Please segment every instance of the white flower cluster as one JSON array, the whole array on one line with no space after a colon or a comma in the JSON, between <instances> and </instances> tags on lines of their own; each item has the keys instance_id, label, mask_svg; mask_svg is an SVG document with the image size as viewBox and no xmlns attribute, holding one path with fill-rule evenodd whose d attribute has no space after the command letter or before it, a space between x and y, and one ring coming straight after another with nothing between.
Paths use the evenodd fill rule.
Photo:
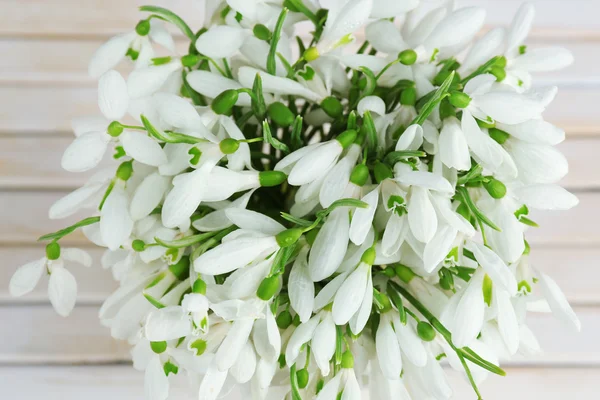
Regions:
<instances>
[{"instance_id":1,"label":"white flower cluster","mask_svg":"<svg viewBox=\"0 0 600 400\"><path fill-rule=\"evenodd\" d=\"M62 167L75 173L95 168L109 151L121 163L116 170L103 171L50 208L50 218L63 218L87 208L93 216L40 239L49 241L46 257L19 268L9 286L18 297L32 290L45 272L49 275L49 297L59 314L68 316L75 303L76 283L62 261L92 264L89 256L77 249L62 249L58 241L80 227L92 242L107 249L101 262L121 284L100 309L100 318L113 337L131 342L134 368L146 371L145 389L148 400L166 400L172 375L186 374L202 400L215 399L239 385L249 399L357 400L368 390L371 399L450 399L452 392L440 363L445 362L468 378L479 398L477 386L489 373L505 374L498 364L516 354L529 354L540 349L526 322L527 311L548 311L579 329L579 322L554 280L530 266L525 231L536 224L528 217L529 209L570 209L578 200L555 183L569 171L566 160L553 146L564 140L565 132L542 119L543 111L556 95L556 88L532 87L530 73L561 68L573 62L569 52L556 48L528 49L523 43L533 21L533 7L524 4L509 29L497 28L478 38L486 12L476 7L456 9L451 1L434 8L415 0L208 0L206 26L195 33L180 17L160 7L141 7L150 14L132 32L112 38L95 53L88 71L99 79L98 99L103 118L83 118L73 122L76 138L63 154ZM181 57L164 23L175 24L192 42ZM126 58L136 62L127 79L113 69ZM312 37L294 36L296 25L312 24ZM156 58L155 44L167 49L174 55ZM355 45L354 31L364 31L365 40Z\"/></svg>"}]
</instances>

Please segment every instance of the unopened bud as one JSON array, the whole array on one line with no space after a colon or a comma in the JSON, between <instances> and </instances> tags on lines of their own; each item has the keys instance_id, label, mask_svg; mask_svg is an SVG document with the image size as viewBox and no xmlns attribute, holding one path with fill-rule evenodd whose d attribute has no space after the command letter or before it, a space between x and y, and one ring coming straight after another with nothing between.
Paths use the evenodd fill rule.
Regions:
<instances>
[{"instance_id":1,"label":"unopened bud","mask_svg":"<svg viewBox=\"0 0 600 400\"><path fill-rule=\"evenodd\" d=\"M358 134L357 131L353 130L346 130L336 137L336 139L341 145L344 149L345 149L352 144L353 144L356 139Z\"/></svg>"},{"instance_id":2,"label":"unopened bud","mask_svg":"<svg viewBox=\"0 0 600 400\"><path fill-rule=\"evenodd\" d=\"M237 140L232 138L227 138L223 140L219 143L219 147L222 153L227 155L235 153L239 148L240 144L241 143Z\"/></svg>"},{"instance_id":3,"label":"unopened bud","mask_svg":"<svg viewBox=\"0 0 600 400\"><path fill-rule=\"evenodd\" d=\"M107 132L110 136L114 137L118 137L123 131L124 129L122 124L117 121L113 121L108 125Z\"/></svg>"},{"instance_id":4,"label":"unopened bud","mask_svg":"<svg viewBox=\"0 0 600 400\"><path fill-rule=\"evenodd\" d=\"M435 330L432 325L427 322L423 321L420 321L417 325L417 331L418 335L421 339L425 341L430 342L434 340L436 336L436 334Z\"/></svg>"},{"instance_id":5,"label":"unopened bud","mask_svg":"<svg viewBox=\"0 0 600 400\"><path fill-rule=\"evenodd\" d=\"M416 62L417 58L417 54L414 50L410 49L408 49L399 53L398 58L398 59L402 64L407 65L412 65Z\"/></svg>"},{"instance_id":6,"label":"unopened bud","mask_svg":"<svg viewBox=\"0 0 600 400\"><path fill-rule=\"evenodd\" d=\"M211 105L211 108L216 114L225 115L229 114L239 98L239 94L237 90L233 89L229 89L224 91L217 96L213 101Z\"/></svg>"},{"instance_id":7,"label":"unopened bud","mask_svg":"<svg viewBox=\"0 0 600 400\"><path fill-rule=\"evenodd\" d=\"M288 247L296 243L302 235L303 231L298 228L292 228L283 231L276 235L275 238L279 246L282 248Z\"/></svg>"},{"instance_id":8,"label":"unopened bud","mask_svg":"<svg viewBox=\"0 0 600 400\"><path fill-rule=\"evenodd\" d=\"M333 118L339 118L343 113L343 107L340 101L336 98L332 96L329 96L322 101L321 104L322 109L324 110L326 114Z\"/></svg>"},{"instance_id":9,"label":"unopened bud","mask_svg":"<svg viewBox=\"0 0 600 400\"><path fill-rule=\"evenodd\" d=\"M50 242L46 247L46 258L49 260L56 260L60 258L61 250L61 248L58 242Z\"/></svg>"},{"instance_id":10,"label":"unopened bud","mask_svg":"<svg viewBox=\"0 0 600 400\"><path fill-rule=\"evenodd\" d=\"M264 279L260 284L257 290L256 294L258 298L265 301L269 300L276 294L280 287L280 280L279 276L272 276Z\"/></svg>"},{"instance_id":11,"label":"unopened bud","mask_svg":"<svg viewBox=\"0 0 600 400\"><path fill-rule=\"evenodd\" d=\"M282 127L288 127L292 125L295 121L295 117L291 110L287 106L280 102L275 102L270 104L267 111L272 121L273 121L278 125Z\"/></svg>"},{"instance_id":12,"label":"unopened bud","mask_svg":"<svg viewBox=\"0 0 600 400\"><path fill-rule=\"evenodd\" d=\"M260 171L259 174L259 182L262 187L271 187L279 185L286 181L287 176L284 172L278 171Z\"/></svg>"},{"instance_id":13,"label":"unopened bud","mask_svg":"<svg viewBox=\"0 0 600 400\"><path fill-rule=\"evenodd\" d=\"M276 319L277 326L281 329L285 330L286 329L292 324L293 318L291 314L288 310L285 310L278 315Z\"/></svg>"}]
</instances>

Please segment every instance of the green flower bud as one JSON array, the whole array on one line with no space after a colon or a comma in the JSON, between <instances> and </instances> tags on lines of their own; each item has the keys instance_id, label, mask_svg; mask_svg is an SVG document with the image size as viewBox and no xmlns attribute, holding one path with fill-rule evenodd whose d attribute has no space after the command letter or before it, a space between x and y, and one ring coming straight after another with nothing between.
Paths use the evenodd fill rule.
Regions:
<instances>
[{"instance_id":1,"label":"green flower bud","mask_svg":"<svg viewBox=\"0 0 600 400\"><path fill-rule=\"evenodd\" d=\"M123 131L123 125L117 121L112 121L109 125L107 129L107 133L111 136L114 137L118 137Z\"/></svg>"},{"instance_id":2,"label":"green flower bud","mask_svg":"<svg viewBox=\"0 0 600 400\"><path fill-rule=\"evenodd\" d=\"M257 290L256 294L261 300L268 301L277 293L280 288L280 279L278 275L265 278L260 284Z\"/></svg>"},{"instance_id":3,"label":"green flower bud","mask_svg":"<svg viewBox=\"0 0 600 400\"><path fill-rule=\"evenodd\" d=\"M470 104L471 100L471 98L466 93L462 92L455 91L450 94L449 98L449 102L454 106L458 108L465 108Z\"/></svg>"},{"instance_id":4,"label":"green flower bud","mask_svg":"<svg viewBox=\"0 0 600 400\"><path fill-rule=\"evenodd\" d=\"M507 190L505 185L500 181L492 177L489 181L483 183L484 187L490 195L492 197L495 199L499 199L503 198L506 194Z\"/></svg>"},{"instance_id":5,"label":"green flower bud","mask_svg":"<svg viewBox=\"0 0 600 400\"><path fill-rule=\"evenodd\" d=\"M189 55L186 55L181 58L181 62L184 67L192 67L196 65L200 62L200 59L198 55L191 54L187 54Z\"/></svg>"},{"instance_id":6,"label":"green flower bud","mask_svg":"<svg viewBox=\"0 0 600 400\"><path fill-rule=\"evenodd\" d=\"M190 269L190 261L188 256L184 256L175 264L169 266L169 270L176 276L178 280L183 281L189 277Z\"/></svg>"},{"instance_id":7,"label":"green flower bud","mask_svg":"<svg viewBox=\"0 0 600 400\"><path fill-rule=\"evenodd\" d=\"M495 66L501 68L506 68L507 64L507 60L505 56L502 56L498 58L494 65Z\"/></svg>"},{"instance_id":8,"label":"green flower bud","mask_svg":"<svg viewBox=\"0 0 600 400\"><path fill-rule=\"evenodd\" d=\"M508 139L511 136L506 132L496 128L492 128L488 130L490 137L500 144L504 144Z\"/></svg>"},{"instance_id":9,"label":"green flower bud","mask_svg":"<svg viewBox=\"0 0 600 400\"><path fill-rule=\"evenodd\" d=\"M417 325L417 331L418 335L421 339L425 341L430 342L434 340L436 336L436 332L432 325L427 322L423 321L420 321Z\"/></svg>"},{"instance_id":10,"label":"green flower bud","mask_svg":"<svg viewBox=\"0 0 600 400\"><path fill-rule=\"evenodd\" d=\"M277 316L276 320L277 324L280 329L286 329L292 324L293 318L291 314L288 310L285 310Z\"/></svg>"},{"instance_id":11,"label":"green flower bud","mask_svg":"<svg viewBox=\"0 0 600 400\"><path fill-rule=\"evenodd\" d=\"M287 175L280 171L260 171L259 174L259 182L262 187L271 187L279 185L286 181Z\"/></svg>"},{"instance_id":12,"label":"green flower bud","mask_svg":"<svg viewBox=\"0 0 600 400\"><path fill-rule=\"evenodd\" d=\"M149 34L151 26L149 20L142 20L140 21L139 21L135 28L136 33L140 36L145 36Z\"/></svg>"},{"instance_id":13,"label":"green flower bud","mask_svg":"<svg viewBox=\"0 0 600 400\"><path fill-rule=\"evenodd\" d=\"M353 130L347 130L338 135L336 139L342 146L345 149L352 144L353 144L357 137L358 133L357 131Z\"/></svg>"},{"instance_id":14,"label":"green flower bud","mask_svg":"<svg viewBox=\"0 0 600 400\"><path fill-rule=\"evenodd\" d=\"M152 65L157 66L166 64L172 61L172 57L168 56L164 56L166 57L159 57L151 59Z\"/></svg>"},{"instance_id":15,"label":"green flower bud","mask_svg":"<svg viewBox=\"0 0 600 400\"><path fill-rule=\"evenodd\" d=\"M400 97L400 102L402 105L409 106L413 106L416 104L417 96L416 90L414 87L410 87L403 90Z\"/></svg>"},{"instance_id":16,"label":"green flower bud","mask_svg":"<svg viewBox=\"0 0 600 400\"><path fill-rule=\"evenodd\" d=\"M295 117L291 110L287 106L280 102L275 102L270 104L267 111L272 121L273 121L278 125L282 127L288 127L292 125L295 121Z\"/></svg>"},{"instance_id":17,"label":"green flower bud","mask_svg":"<svg viewBox=\"0 0 600 400\"><path fill-rule=\"evenodd\" d=\"M331 117L336 118L340 117L343 113L343 107L341 103L337 98L331 96L326 98L321 102L321 106L325 113Z\"/></svg>"},{"instance_id":18,"label":"green flower bud","mask_svg":"<svg viewBox=\"0 0 600 400\"><path fill-rule=\"evenodd\" d=\"M307 62L310 62L315 60L319 58L321 56L320 55L316 47L311 47L304 52L303 57Z\"/></svg>"},{"instance_id":19,"label":"green flower bud","mask_svg":"<svg viewBox=\"0 0 600 400\"><path fill-rule=\"evenodd\" d=\"M117 170L116 174L117 178L121 179L121 180L125 181L129 180L133 172L133 170L132 161L128 161L121 163Z\"/></svg>"},{"instance_id":20,"label":"green flower bud","mask_svg":"<svg viewBox=\"0 0 600 400\"><path fill-rule=\"evenodd\" d=\"M141 252L145 250L146 246L145 242L143 240L137 239L132 242L132 249L137 252Z\"/></svg>"},{"instance_id":21,"label":"green flower bud","mask_svg":"<svg viewBox=\"0 0 600 400\"><path fill-rule=\"evenodd\" d=\"M201 356L205 352L207 347L207 343L205 340L201 339L196 339L195 341L191 343L189 347L196 350L196 354L197 356Z\"/></svg>"},{"instance_id":22,"label":"green flower bud","mask_svg":"<svg viewBox=\"0 0 600 400\"><path fill-rule=\"evenodd\" d=\"M297 228L292 228L281 232L275 236L276 241L281 248L289 247L290 246L297 242L303 233L301 229Z\"/></svg>"},{"instance_id":23,"label":"green flower bud","mask_svg":"<svg viewBox=\"0 0 600 400\"><path fill-rule=\"evenodd\" d=\"M265 41L269 41L271 38L272 34L270 30L265 25L261 24L258 24L254 26L253 31L254 36L261 40Z\"/></svg>"},{"instance_id":24,"label":"green flower bud","mask_svg":"<svg viewBox=\"0 0 600 400\"><path fill-rule=\"evenodd\" d=\"M504 68L494 66L490 69L490 73L495 76L498 82L499 82L503 81L506 77L507 74Z\"/></svg>"},{"instance_id":25,"label":"green flower bud","mask_svg":"<svg viewBox=\"0 0 600 400\"><path fill-rule=\"evenodd\" d=\"M410 282L416 275L410 268L401 264L397 264L395 267L395 272L399 279L406 283L410 283Z\"/></svg>"},{"instance_id":26,"label":"green flower bud","mask_svg":"<svg viewBox=\"0 0 600 400\"><path fill-rule=\"evenodd\" d=\"M377 183L380 183L386 179L394 178L393 177L393 172L391 168L387 165L383 163L379 162L377 162L374 167L374 172L375 178Z\"/></svg>"},{"instance_id":27,"label":"green flower bud","mask_svg":"<svg viewBox=\"0 0 600 400\"><path fill-rule=\"evenodd\" d=\"M232 138L227 138L223 140L219 143L219 147L222 153L227 155L235 153L239 148L240 144L241 143L237 140Z\"/></svg>"},{"instance_id":28,"label":"green flower bud","mask_svg":"<svg viewBox=\"0 0 600 400\"><path fill-rule=\"evenodd\" d=\"M357 164L354 168L350 176L350 181L357 186L361 187L365 185L368 180L369 176L369 170L367 166L363 164Z\"/></svg>"},{"instance_id":29,"label":"green flower bud","mask_svg":"<svg viewBox=\"0 0 600 400\"><path fill-rule=\"evenodd\" d=\"M342 363L341 361L342 368L346 369L350 369L354 367L354 358L352 352L349 350L347 350L343 353L342 358Z\"/></svg>"},{"instance_id":30,"label":"green flower bud","mask_svg":"<svg viewBox=\"0 0 600 400\"><path fill-rule=\"evenodd\" d=\"M230 114L233 107L236 103L238 99L239 95L238 91L233 89L229 89L224 91L217 96L213 101L211 105L211 109L217 114L224 115Z\"/></svg>"},{"instance_id":31,"label":"green flower bud","mask_svg":"<svg viewBox=\"0 0 600 400\"><path fill-rule=\"evenodd\" d=\"M374 248L375 247L371 247L365 251L362 255L361 258L361 262L369 265L373 265L375 261L376 257L376 252Z\"/></svg>"},{"instance_id":32,"label":"green flower bud","mask_svg":"<svg viewBox=\"0 0 600 400\"><path fill-rule=\"evenodd\" d=\"M301 369L296 372L296 376L299 389L304 389L308 385L309 379L309 374L307 370L305 369Z\"/></svg>"},{"instance_id":33,"label":"green flower bud","mask_svg":"<svg viewBox=\"0 0 600 400\"><path fill-rule=\"evenodd\" d=\"M60 258L61 250L61 248L58 242L50 242L46 247L46 258L49 260L56 260Z\"/></svg>"},{"instance_id":34,"label":"green flower bud","mask_svg":"<svg viewBox=\"0 0 600 400\"><path fill-rule=\"evenodd\" d=\"M150 345L153 352L157 354L160 354L166 351L167 347L167 343L166 341L163 341L159 342L150 342Z\"/></svg>"},{"instance_id":35,"label":"green flower bud","mask_svg":"<svg viewBox=\"0 0 600 400\"><path fill-rule=\"evenodd\" d=\"M414 50L410 49L408 49L399 53L398 58L398 59L402 64L407 65L412 65L416 62L417 58L417 54Z\"/></svg>"},{"instance_id":36,"label":"green flower bud","mask_svg":"<svg viewBox=\"0 0 600 400\"><path fill-rule=\"evenodd\" d=\"M206 283L200 278L197 278L192 287L192 291L193 293L205 295L206 293L207 287Z\"/></svg>"}]
</instances>

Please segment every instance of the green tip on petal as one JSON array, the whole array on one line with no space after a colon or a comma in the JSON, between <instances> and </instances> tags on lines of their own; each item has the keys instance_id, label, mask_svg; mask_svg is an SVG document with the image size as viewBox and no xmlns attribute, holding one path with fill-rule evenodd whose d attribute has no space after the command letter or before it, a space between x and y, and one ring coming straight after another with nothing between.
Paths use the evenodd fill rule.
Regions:
<instances>
[{"instance_id":1,"label":"green tip on petal","mask_svg":"<svg viewBox=\"0 0 600 400\"><path fill-rule=\"evenodd\" d=\"M270 300L279 290L280 288L280 279L278 275L265 278L260 284L257 290L256 294L259 299L266 301Z\"/></svg>"},{"instance_id":2,"label":"green tip on petal","mask_svg":"<svg viewBox=\"0 0 600 400\"><path fill-rule=\"evenodd\" d=\"M278 171L260 171L259 174L259 180L261 187L271 187L279 185L286 181L287 176L284 172Z\"/></svg>"},{"instance_id":3,"label":"green tip on petal","mask_svg":"<svg viewBox=\"0 0 600 400\"><path fill-rule=\"evenodd\" d=\"M132 161L128 161L121 163L117 170L116 174L117 178L121 179L123 181L128 181L130 178L133 172L133 168Z\"/></svg>"},{"instance_id":4,"label":"green tip on petal","mask_svg":"<svg viewBox=\"0 0 600 400\"><path fill-rule=\"evenodd\" d=\"M58 242L50 242L46 247L46 258L49 260L55 260L59 259L61 252L61 248Z\"/></svg>"},{"instance_id":5,"label":"green tip on petal","mask_svg":"<svg viewBox=\"0 0 600 400\"><path fill-rule=\"evenodd\" d=\"M205 352L207 347L207 343L205 340L201 339L197 339L188 346L192 349L196 350L196 354L197 356L201 356Z\"/></svg>"},{"instance_id":6,"label":"green tip on petal","mask_svg":"<svg viewBox=\"0 0 600 400\"><path fill-rule=\"evenodd\" d=\"M490 69L490 73L495 76L498 82L501 82L506 78L507 74L505 69L500 67L495 66L491 68Z\"/></svg>"},{"instance_id":7,"label":"green tip on petal","mask_svg":"<svg viewBox=\"0 0 600 400\"><path fill-rule=\"evenodd\" d=\"M369 265L373 265L375 261L376 257L376 252L374 248L375 247L371 247L365 251L362 255L361 258L361 262L362 262Z\"/></svg>"},{"instance_id":8,"label":"green tip on petal","mask_svg":"<svg viewBox=\"0 0 600 400\"><path fill-rule=\"evenodd\" d=\"M239 97L238 91L234 89L230 89L224 91L217 96L213 101L211 105L211 109L217 114L224 115L230 114Z\"/></svg>"},{"instance_id":9,"label":"green tip on petal","mask_svg":"<svg viewBox=\"0 0 600 400\"><path fill-rule=\"evenodd\" d=\"M350 182L360 187L364 186L368 180L369 176L369 170L367 166L363 164L357 164L354 168L350 176Z\"/></svg>"},{"instance_id":10,"label":"green tip on petal","mask_svg":"<svg viewBox=\"0 0 600 400\"><path fill-rule=\"evenodd\" d=\"M201 278L197 278L192 287L192 291L193 293L205 295L206 294L207 286L205 282Z\"/></svg>"},{"instance_id":11,"label":"green tip on petal","mask_svg":"<svg viewBox=\"0 0 600 400\"><path fill-rule=\"evenodd\" d=\"M149 20L142 20L140 21L139 21L135 28L136 33L140 36L145 36L149 34L151 26Z\"/></svg>"},{"instance_id":12,"label":"green tip on petal","mask_svg":"<svg viewBox=\"0 0 600 400\"><path fill-rule=\"evenodd\" d=\"M281 232L275 236L277 242L279 246L283 248L288 247L296 243L302 235L303 231L298 228L292 228Z\"/></svg>"},{"instance_id":13,"label":"green tip on petal","mask_svg":"<svg viewBox=\"0 0 600 400\"><path fill-rule=\"evenodd\" d=\"M436 336L436 332L432 325L427 322L423 321L420 321L417 325L417 332L419 337L423 340L427 342L430 342L434 340Z\"/></svg>"},{"instance_id":14,"label":"green tip on petal","mask_svg":"<svg viewBox=\"0 0 600 400\"><path fill-rule=\"evenodd\" d=\"M350 369L354 367L354 358L352 353L350 350L346 350L342 355L342 363L341 361L342 368L346 369Z\"/></svg>"},{"instance_id":15,"label":"green tip on petal","mask_svg":"<svg viewBox=\"0 0 600 400\"><path fill-rule=\"evenodd\" d=\"M150 342L150 345L153 352L157 354L160 354L166 351L167 347L167 342L165 341L162 341L158 342Z\"/></svg>"}]
</instances>

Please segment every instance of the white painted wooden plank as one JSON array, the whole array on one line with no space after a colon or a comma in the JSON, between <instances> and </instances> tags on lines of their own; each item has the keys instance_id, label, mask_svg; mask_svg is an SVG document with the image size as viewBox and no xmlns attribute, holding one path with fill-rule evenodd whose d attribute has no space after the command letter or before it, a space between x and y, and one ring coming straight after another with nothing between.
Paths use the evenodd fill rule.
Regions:
<instances>
[{"instance_id":1,"label":"white painted wooden plank","mask_svg":"<svg viewBox=\"0 0 600 400\"><path fill-rule=\"evenodd\" d=\"M35 189L39 188L52 189L66 189L79 187L84 184L94 171L83 173L71 173L61 169L61 158L64 151L73 139L68 137L0 136L0 188L19 189ZM600 171L600 157L595 157L600 151L600 134L598 138L570 138L558 146L559 150L563 152L569 162L570 172L560 184L572 189L583 189L600 188L600 177L596 171ZM117 163L112 159L110 150L105 156L101 166L112 166L116 167Z\"/></svg>"},{"instance_id":2,"label":"white painted wooden plank","mask_svg":"<svg viewBox=\"0 0 600 400\"><path fill-rule=\"evenodd\" d=\"M144 374L127 365L111 366L29 367L0 367L0 384L6 397L22 400L33 400L41 398L48 400L77 400L83 398L87 400L144 400ZM588 400L596 398L598 378L600 377L600 369L587 368L510 368L506 377L491 376L481 387L482 395L486 400L527 399L562 400ZM448 378L454 392L452 398L456 400L467 400L476 399L468 383L455 371L447 371ZM181 400L197 399L197 393L190 389L183 375L171 377L170 398ZM240 400L249 398L237 392L222 400ZM365 393L362 398L368 400Z\"/></svg>"},{"instance_id":3,"label":"white painted wooden plank","mask_svg":"<svg viewBox=\"0 0 600 400\"><path fill-rule=\"evenodd\" d=\"M16 82L32 86L36 84L59 83L66 85L76 85L96 86L96 80L89 77L87 73L88 62L96 49L103 43L103 39L87 38L60 39L36 38L17 39L13 38L0 38L0 53L4 55L0 61L0 83ZM546 84L555 84L570 85L600 82L600 74L596 66L600 60L600 41L576 40L569 38L544 39L534 38L526 42L532 48L548 46L561 46L569 49L575 57L575 64L559 71L536 74L536 82L542 82ZM187 51L188 41L181 38L177 43L181 54ZM120 64L119 70L123 72L130 70L131 63L124 62ZM157 56L168 54L157 46Z\"/></svg>"},{"instance_id":4,"label":"white painted wooden plank","mask_svg":"<svg viewBox=\"0 0 600 400\"><path fill-rule=\"evenodd\" d=\"M29 137L13 136L11 137L0 137L0 188L21 189L54 188L67 189L81 187L97 170L80 173L71 173L62 169L61 160L63 152L73 140L75 136L67 137ZM116 170L118 163L111 157L113 152L109 151L98 168L113 166Z\"/></svg>"},{"instance_id":5,"label":"white painted wooden plank","mask_svg":"<svg viewBox=\"0 0 600 400\"><path fill-rule=\"evenodd\" d=\"M87 0L76 2L65 0L57 0L50 2L42 0L3 0L4 12L0 17L0 35L8 36L71 35L102 35L113 34L132 29L143 14L137 11L137 5L152 4L165 6L182 16L193 29L200 29L203 21L203 1L177 0L135 0L124 4L116 0ZM592 0L536 0L532 2L538 7L534 26L543 33L557 35L556 29L593 33L599 26L595 15L599 9L598 4ZM470 5L481 6L487 10L486 24L494 26L509 24L518 7L522 4L522 0L463 0L458 3L465 6Z\"/></svg>"},{"instance_id":6,"label":"white painted wooden plank","mask_svg":"<svg viewBox=\"0 0 600 400\"><path fill-rule=\"evenodd\" d=\"M17 298L10 296L8 289L8 283L14 272L18 267L45 255L45 249L43 245L35 246L0 247L0 259L2 263L0 270L0 304L48 304L47 286L48 282L45 276L31 293L23 297ZM76 264L67 264L66 266L76 279L78 288L77 305L99 305L119 286L113 278L110 270L103 269L100 260L105 249L94 247L86 247L82 248L92 256L93 263L91 268L86 268Z\"/></svg>"},{"instance_id":7,"label":"white painted wooden plank","mask_svg":"<svg viewBox=\"0 0 600 400\"><path fill-rule=\"evenodd\" d=\"M107 328L101 327L97 317L98 306L77 306L71 316L65 319L57 315L50 305L30 305L10 306L0 306L0 321L10 321L11 329L0 333L0 363L57 363L115 361L127 359L129 346L124 342L116 341L111 338ZM528 325L537 336L544 353L524 359L519 357L502 365L547 365L600 366L600 344L597 340L597 333L600 328L600 308L588 307L574 308L582 322L582 333L576 333L549 314L529 314Z\"/></svg>"},{"instance_id":8,"label":"white painted wooden plank","mask_svg":"<svg viewBox=\"0 0 600 400\"><path fill-rule=\"evenodd\" d=\"M533 246L530 258L533 265L551 276L558 282L570 301L574 305L600 305L600 292L597 285L600 280L600 270L598 263L600 259L600 248L558 247ZM104 250L100 248L90 247L84 247L92 255L94 262L92 268L73 267L68 269L76 276L78 287L78 304L99 305L117 286L109 271L103 270L100 263L100 258ZM44 254L44 246L29 246L0 247L0 258L3 266L0 270L0 282L7 283L17 267L40 257ZM9 295L7 284L0 285L0 304L35 304L48 303L46 282L44 280L32 293L20 298L14 298Z\"/></svg>"},{"instance_id":9,"label":"white painted wooden plank","mask_svg":"<svg viewBox=\"0 0 600 400\"><path fill-rule=\"evenodd\" d=\"M0 220L4 221L0 227L0 243L9 244L23 244L32 243L41 235L56 231L90 215L83 212L64 221L48 220L47 211L51 204L67 192L50 192L0 192ZM580 205L574 209L566 211L541 212L533 210L530 217L540 224L541 228L532 228L528 230L526 236L530 243L536 244L596 246L600 241L600 233L597 228L600 224L600 215L597 211L597 207L600 201L600 193L579 193ZM82 234L76 233L65 238L65 243L73 243L78 244L87 243Z\"/></svg>"},{"instance_id":10,"label":"white painted wooden plank","mask_svg":"<svg viewBox=\"0 0 600 400\"><path fill-rule=\"evenodd\" d=\"M92 87L66 87L58 85L34 87L15 85L0 87L0 134L10 134L35 133L45 134L70 131L70 122L73 118L88 115L99 115L97 103L97 90ZM560 90L557 97L544 114L545 118L570 132L598 133L600 125L600 116L595 105L600 104L600 91L590 87L582 88L565 88Z\"/></svg>"}]
</instances>

